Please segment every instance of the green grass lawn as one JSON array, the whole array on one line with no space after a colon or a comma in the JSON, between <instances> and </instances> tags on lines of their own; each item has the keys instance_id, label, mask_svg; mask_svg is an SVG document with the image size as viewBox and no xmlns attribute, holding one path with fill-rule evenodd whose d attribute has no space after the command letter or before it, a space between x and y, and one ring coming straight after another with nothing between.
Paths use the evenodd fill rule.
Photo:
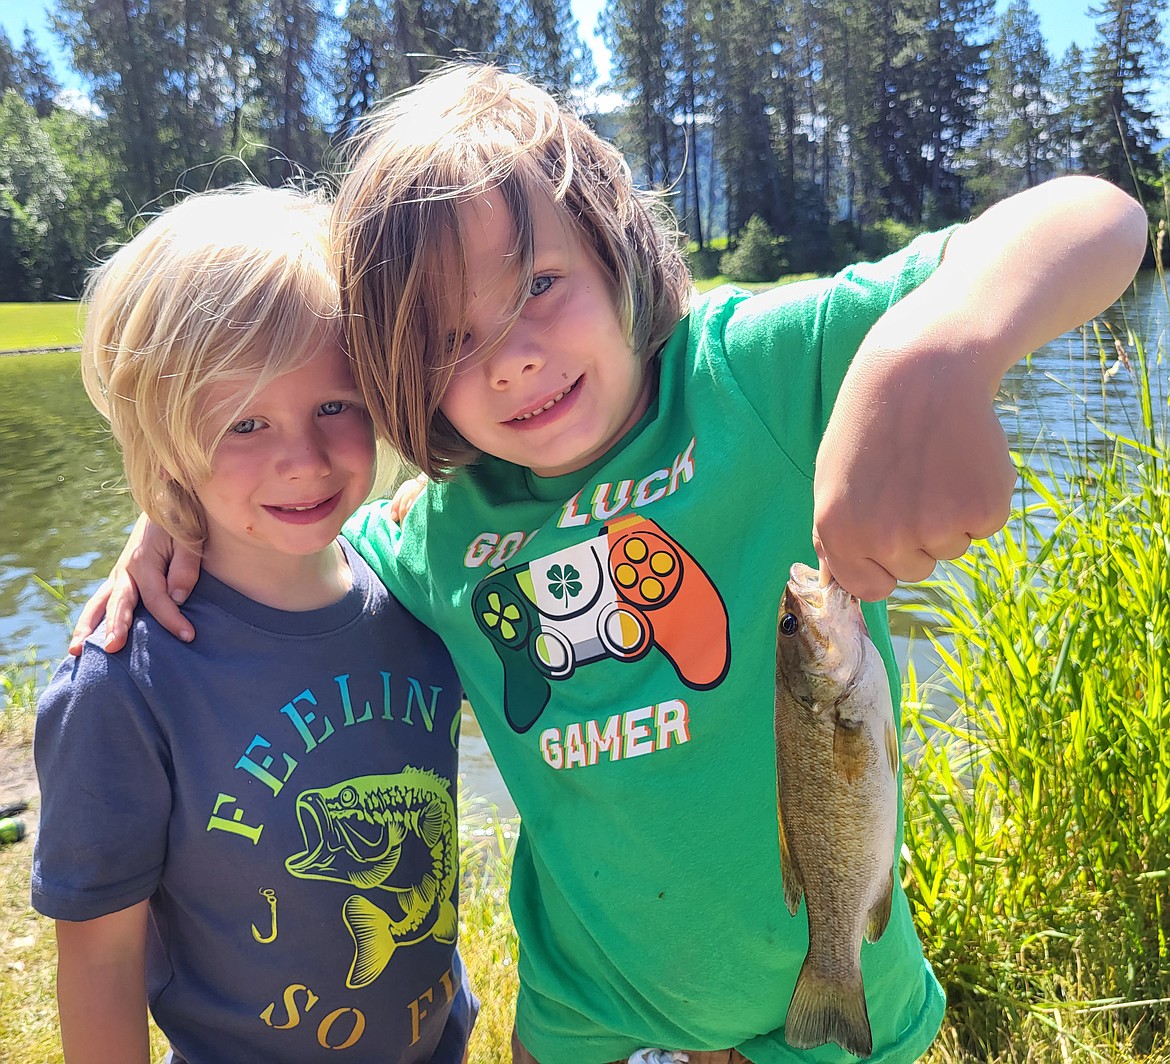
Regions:
<instances>
[{"instance_id":1,"label":"green grass lawn","mask_svg":"<svg viewBox=\"0 0 1170 1064\"><path fill-rule=\"evenodd\" d=\"M732 284L744 290L755 292L764 291L792 283L815 278L821 275L813 273L804 273L783 276L774 281L762 282L749 282L739 281L720 275L711 278L695 279L694 286L698 292L703 293L724 284Z\"/></svg>"},{"instance_id":2,"label":"green grass lawn","mask_svg":"<svg viewBox=\"0 0 1170 1064\"><path fill-rule=\"evenodd\" d=\"M0 353L43 348L74 346L80 344L80 332L83 321L79 303L70 301L47 303L0 303Z\"/></svg>"}]
</instances>

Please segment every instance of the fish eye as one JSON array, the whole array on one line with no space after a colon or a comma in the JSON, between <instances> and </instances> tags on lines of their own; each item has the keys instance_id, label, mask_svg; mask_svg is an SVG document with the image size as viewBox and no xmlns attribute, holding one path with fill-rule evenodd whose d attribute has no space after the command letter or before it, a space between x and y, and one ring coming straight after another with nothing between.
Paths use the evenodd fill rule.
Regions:
<instances>
[{"instance_id":1,"label":"fish eye","mask_svg":"<svg viewBox=\"0 0 1170 1064\"><path fill-rule=\"evenodd\" d=\"M799 628L799 622L796 616L792 612L787 612L781 618L779 624L779 630L784 636L789 637L794 636L797 632Z\"/></svg>"},{"instance_id":2,"label":"fish eye","mask_svg":"<svg viewBox=\"0 0 1170 1064\"><path fill-rule=\"evenodd\" d=\"M351 786L347 786L339 793L339 801L346 806L353 806L357 804L357 791Z\"/></svg>"}]
</instances>

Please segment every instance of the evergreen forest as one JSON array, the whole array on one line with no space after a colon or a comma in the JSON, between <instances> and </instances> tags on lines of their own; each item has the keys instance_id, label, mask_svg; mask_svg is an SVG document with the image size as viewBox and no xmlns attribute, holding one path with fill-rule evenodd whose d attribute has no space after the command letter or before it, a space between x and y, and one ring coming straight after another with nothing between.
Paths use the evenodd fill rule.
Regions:
<instances>
[{"instance_id":1,"label":"evergreen forest","mask_svg":"<svg viewBox=\"0 0 1170 1064\"><path fill-rule=\"evenodd\" d=\"M608 82L599 85L592 56L567 0L282 0L51 0L50 30L81 91L63 92L54 65L29 30L16 42L0 29L0 302L75 297L94 258L176 194L253 178L272 184L333 174L341 145L375 103L453 58L484 58L533 77L561 95L623 149L640 183L669 192L699 275L717 273L721 253L744 235L767 250L765 272L826 271L859 256L879 255L916 231L970 216L998 198L1068 171L1101 174L1141 197L1155 219L1165 215L1163 145L1150 89L1167 75L1161 33L1167 0L1093 0L1087 8L1094 30L1091 43L1052 55L1028 0L848 0L606 0L598 26L613 59Z\"/></svg>"}]
</instances>

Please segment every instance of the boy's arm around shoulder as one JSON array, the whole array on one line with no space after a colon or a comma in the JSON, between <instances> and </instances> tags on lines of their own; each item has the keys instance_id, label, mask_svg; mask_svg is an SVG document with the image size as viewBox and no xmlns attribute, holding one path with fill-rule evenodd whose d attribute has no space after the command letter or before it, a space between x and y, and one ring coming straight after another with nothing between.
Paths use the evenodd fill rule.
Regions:
<instances>
[{"instance_id":1,"label":"boy's arm around shoulder","mask_svg":"<svg viewBox=\"0 0 1170 1064\"><path fill-rule=\"evenodd\" d=\"M56 920L58 951L57 995L65 1064L148 1064L150 1059L145 972L145 947L148 903L144 901L97 919L76 922Z\"/></svg>"},{"instance_id":2,"label":"boy's arm around shoulder","mask_svg":"<svg viewBox=\"0 0 1170 1064\"><path fill-rule=\"evenodd\" d=\"M975 539L994 534L1007 519L1016 474L992 404L1004 372L1023 356L1105 310L1126 290L1141 262L1147 239L1147 220L1139 204L1116 187L1092 177L1060 178L1004 200L952 235L937 272L883 315L862 343L844 381L818 453L814 486L814 539L819 556L844 588L868 601L888 596L897 582L925 580L939 559L959 557Z\"/></svg>"},{"instance_id":3,"label":"boy's arm around shoulder","mask_svg":"<svg viewBox=\"0 0 1170 1064\"><path fill-rule=\"evenodd\" d=\"M365 561L393 596L412 614L426 624L432 623L434 589L428 565L427 542L428 499L436 486L414 481L396 493L393 500L379 499L363 505L343 526L342 534Z\"/></svg>"}]
</instances>

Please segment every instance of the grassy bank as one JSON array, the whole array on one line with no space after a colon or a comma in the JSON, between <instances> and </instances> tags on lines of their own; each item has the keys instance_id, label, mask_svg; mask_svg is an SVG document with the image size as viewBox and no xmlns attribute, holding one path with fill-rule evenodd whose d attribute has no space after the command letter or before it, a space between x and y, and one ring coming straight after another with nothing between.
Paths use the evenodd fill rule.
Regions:
<instances>
[{"instance_id":1,"label":"grassy bank","mask_svg":"<svg viewBox=\"0 0 1170 1064\"><path fill-rule=\"evenodd\" d=\"M80 342L80 333L83 322L78 302L54 302L50 303L0 303L0 353L48 348L75 346Z\"/></svg>"},{"instance_id":2,"label":"grassy bank","mask_svg":"<svg viewBox=\"0 0 1170 1064\"><path fill-rule=\"evenodd\" d=\"M1170 1002L1170 526L1170 455L1157 427L1167 396L1153 393L1140 345L1126 370L1137 377L1136 437L1114 437L1099 458L1073 457L1066 473L1021 471L1022 505L1005 532L974 548L933 585L940 675L925 683L907 678L908 720L924 743L921 758L907 778L908 890L925 948L948 992L948 1036L958 1059L1022 1059L1040 1045L1053 1046L1066 1059L1170 1059L1167 1019ZM943 717L935 713L930 701L958 707Z\"/></svg>"}]
</instances>

